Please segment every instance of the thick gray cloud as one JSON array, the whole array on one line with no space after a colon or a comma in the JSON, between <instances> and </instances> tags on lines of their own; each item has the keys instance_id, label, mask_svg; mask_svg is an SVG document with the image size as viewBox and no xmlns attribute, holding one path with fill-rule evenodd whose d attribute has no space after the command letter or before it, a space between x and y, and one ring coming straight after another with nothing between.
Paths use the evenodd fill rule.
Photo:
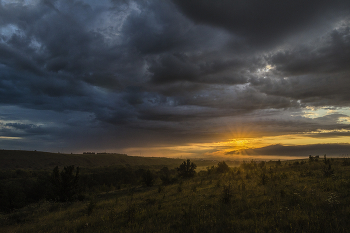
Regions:
<instances>
[{"instance_id":1,"label":"thick gray cloud","mask_svg":"<svg viewBox=\"0 0 350 233\"><path fill-rule=\"evenodd\" d=\"M0 107L10 112L0 112L0 135L3 139L1 146L14 148L22 143L21 148L36 148L40 145L47 150L69 150L80 151L86 149L123 149L127 147L146 147L206 142L225 140L229 130L241 127L253 127L257 136L293 134L320 130L347 129L348 123L338 121L347 117L346 113L335 113L325 120L321 117L312 119L303 114L305 107L318 107L333 106L335 110L349 106L350 45L349 32L349 1L237 1L163 1L159 0L145 1L80 1L56 0L4 1L0 2ZM333 131L334 137L341 134ZM12 142L9 138L19 138Z\"/></svg>"},{"instance_id":2,"label":"thick gray cloud","mask_svg":"<svg viewBox=\"0 0 350 233\"><path fill-rule=\"evenodd\" d=\"M174 0L177 6L181 9L184 14L198 23L202 23L223 28L228 30L234 34L240 40L244 40L249 44L253 46L273 46L295 33L300 33L304 30L310 30L310 28L315 28L322 27L322 24L332 22L349 13L349 2L345 0L327 1L304 1L300 0L292 1L281 1L275 0L261 1L257 0L237 1L224 0L219 2L210 0L203 1L199 0L192 1Z\"/></svg>"}]
</instances>

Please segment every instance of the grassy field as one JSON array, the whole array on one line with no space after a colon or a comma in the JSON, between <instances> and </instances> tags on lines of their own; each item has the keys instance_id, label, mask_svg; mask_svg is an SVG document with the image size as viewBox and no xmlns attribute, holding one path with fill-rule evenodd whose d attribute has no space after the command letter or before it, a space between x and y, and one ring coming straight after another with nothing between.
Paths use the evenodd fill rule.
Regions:
<instances>
[{"instance_id":1,"label":"grassy field","mask_svg":"<svg viewBox=\"0 0 350 233\"><path fill-rule=\"evenodd\" d=\"M104 191L89 192L85 200L67 203L41 201L13 211L9 213L0 214L0 232L157 232L348 232L350 225L350 164L348 159L332 159L327 162L321 159L316 161L304 160L292 161L259 163L252 161L233 168L224 173L219 173L214 169L198 172L194 178L180 179L175 183L165 186L161 184L161 180L157 179L154 186L150 187L140 184L124 186L120 189L110 188Z\"/></svg>"}]
</instances>

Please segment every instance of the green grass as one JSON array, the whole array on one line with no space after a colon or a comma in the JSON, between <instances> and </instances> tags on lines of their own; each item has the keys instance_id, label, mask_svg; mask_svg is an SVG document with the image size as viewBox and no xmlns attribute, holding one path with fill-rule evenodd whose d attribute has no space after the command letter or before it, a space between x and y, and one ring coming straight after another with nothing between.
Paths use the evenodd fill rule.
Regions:
<instances>
[{"instance_id":1,"label":"green grass","mask_svg":"<svg viewBox=\"0 0 350 233\"><path fill-rule=\"evenodd\" d=\"M325 165L322 160L295 165L287 165L295 162L282 162L282 166L276 167L274 162L267 163L264 169L257 166L245 169L241 166L233 168L228 173L207 175L204 171L192 179L183 180L177 183L159 188L160 180L157 180L156 185L150 188L140 185L102 193L92 193L85 201L70 203L54 203L43 201L9 213L0 215L0 232L348 232L350 212L350 166L342 166L342 159L334 159L331 163L335 173L327 178L324 174L323 169ZM262 179L264 172L267 177L264 183Z\"/></svg>"}]
</instances>

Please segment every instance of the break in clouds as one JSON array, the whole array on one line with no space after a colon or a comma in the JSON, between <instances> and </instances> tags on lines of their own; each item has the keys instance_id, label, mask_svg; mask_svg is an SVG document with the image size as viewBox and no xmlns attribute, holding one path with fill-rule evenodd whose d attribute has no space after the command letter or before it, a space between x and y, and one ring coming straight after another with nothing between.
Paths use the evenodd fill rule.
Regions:
<instances>
[{"instance_id":1,"label":"break in clouds","mask_svg":"<svg viewBox=\"0 0 350 233\"><path fill-rule=\"evenodd\" d=\"M78 152L89 150L101 150L121 152L127 148L145 148L215 142L227 140L246 130L259 137L306 133L325 130L334 138L348 133L350 119L347 111L350 106L350 2L345 0L327 1L279 1L275 0L217 1L152 0L148 1L99 1L43 0L9 1L1 0L0 8L0 146L6 149L34 149L51 151ZM311 117L306 112L324 110L327 114Z\"/></svg>"}]
</instances>

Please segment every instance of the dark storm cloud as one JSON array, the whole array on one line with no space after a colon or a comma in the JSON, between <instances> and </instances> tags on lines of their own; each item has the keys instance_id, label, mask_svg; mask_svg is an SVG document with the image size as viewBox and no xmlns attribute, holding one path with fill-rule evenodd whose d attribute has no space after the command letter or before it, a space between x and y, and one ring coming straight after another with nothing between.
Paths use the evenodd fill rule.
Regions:
<instances>
[{"instance_id":1,"label":"dark storm cloud","mask_svg":"<svg viewBox=\"0 0 350 233\"><path fill-rule=\"evenodd\" d=\"M349 75L347 72L342 74L324 75L312 75L291 77L283 78L269 77L252 80L252 83L256 89L268 95L278 96L282 96L286 98L291 98L297 100L301 100L304 106L306 105L317 106L350 106L348 88L350 84Z\"/></svg>"},{"instance_id":2,"label":"dark storm cloud","mask_svg":"<svg viewBox=\"0 0 350 233\"><path fill-rule=\"evenodd\" d=\"M156 54L164 52L170 52L187 45L189 43L194 43L186 36L192 36L187 32L190 30L190 26L183 18L179 17L179 13L168 13L172 11L171 5L163 1L144 2L140 1L140 4L143 9L139 14L135 12L130 15L127 22L125 24L122 31L130 41L130 44L134 46L139 51L144 54Z\"/></svg>"},{"instance_id":3,"label":"dark storm cloud","mask_svg":"<svg viewBox=\"0 0 350 233\"><path fill-rule=\"evenodd\" d=\"M155 84L162 84L185 81L198 83L219 84L230 84L230 85L247 83L250 75L247 71L248 69L252 69L252 64L250 59L237 58L222 58L214 57L209 54L207 56L203 55L199 56L189 56L183 53L175 53L159 56L150 62L149 72L152 74L152 82Z\"/></svg>"},{"instance_id":4,"label":"dark storm cloud","mask_svg":"<svg viewBox=\"0 0 350 233\"><path fill-rule=\"evenodd\" d=\"M346 72L349 72L350 68L349 66L350 60L350 25L345 25L337 29L332 30L329 34L320 39L313 44L305 45L290 49L278 52L270 56L268 59L270 63L276 65L276 70L286 75L296 75L312 73L323 74Z\"/></svg>"},{"instance_id":5,"label":"dark storm cloud","mask_svg":"<svg viewBox=\"0 0 350 233\"><path fill-rule=\"evenodd\" d=\"M260 131L275 134L337 128L336 121L340 116L325 120L313 120L300 116L300 121L288 117L294 111L300 114L302 107L332 105L340 107L349 105L349 54L348 1L252 1L110 1L44 1L10 2L0 1L0 106L17 106L16 114L11 114L12 120L4 117L3 129L10 135L43 135L57 139L63 144L69 142L72 148L75 141L82 148L86 143L100 148L116 145L121 148L125 145L150 145L154 141L171 144L206 140L228 129L225 124L242 125L256 124ZM51 112L44 118L29 116L39 114ZM269 120L271 108L278 117Z\"/></svg>"},{"instance_id":6,"label":"dark storm cloud","mask_svg":"<svg viewBox=\"0 0 350 233\"><path fill-rule=\"evenodd\" d=\"M17 51L11 47L3 44L0 44L0 62L5 65L15 68L15 69L28 71L38 75L42 74L42 72L38 66L28 57L24 53L17 50Z\"/></svg>"},{"instance_id":7,"label":"dark storm cloud","mask_svg":"<svg viewBox=\"0 0 350 233\"><path fill-rule=\"evenodd\" d=\"M321 26L325 19L334 20L337 16L347 14L348 12L349 2L345 0L329 1L305 1L301 0L291 1L280 1L276 0L262 1L257 0L239 1L222 0L224 1L204 0L187 1L181 0L172 0L185 15L197 22L223 28L228 30L253 46L272 46L276 43L295 33L299 33L303 30L308 29L313 26Z\"/></svg>"},{"instance_id":8,"label":"dark storm cloud","mask_svg":"<svg viewBox=\"0 0 350 233\"><path fill-rule=\"evenodd\" d=\"M350 58L350 44L349 23L346 19L345 22L341 23L338 27L327 33L320 38L314 39L307 43L290 48L273 52L266 57L267 63L271 64L274 68L267 76L251 79L251 84L260 91L269 95L282 96L300 100L305 104L316 106L325 106L329 105L338 106L349 106L349 95L348 88L350 84L349 79L350 72L349 68Z\"/></svg>"}]
</instances>

